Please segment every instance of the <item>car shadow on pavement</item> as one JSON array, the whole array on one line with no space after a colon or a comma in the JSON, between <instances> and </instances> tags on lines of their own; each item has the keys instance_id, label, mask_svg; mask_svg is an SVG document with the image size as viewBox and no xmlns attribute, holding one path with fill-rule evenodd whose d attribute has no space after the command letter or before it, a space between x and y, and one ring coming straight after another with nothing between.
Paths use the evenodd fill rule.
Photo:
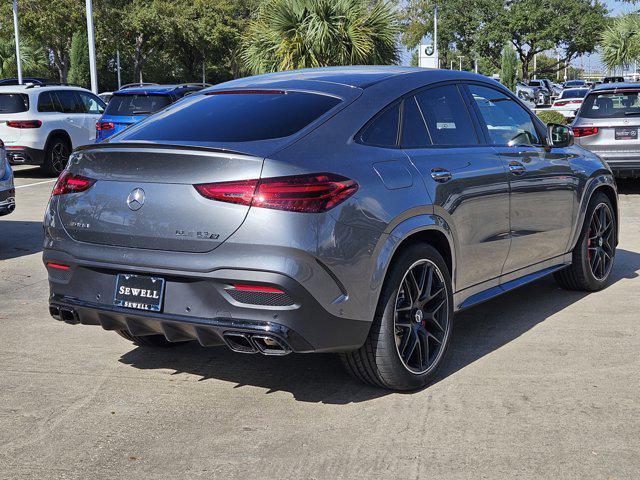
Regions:
<instances>
[{"instance_id":1,"label":"car shadow on pavement","mask_svg":"<svg viewBox=\"0 0 640 480\"><path fill-rule=\"evenodd\" d=\"M185 372L200 377L201 381L216 379L234 383L236 389L248 385L267 389L266 393L285 391L290 392L297 401L336 404L357 403L390 394L391 392L366 386L354 380L345 373L337 356L328 354L306 355L291 355L284 357L269 357L233 353L224 347L206 349L193 342L170 349L138 347L121 356L121 362L139 369L172 369L176 374ZM566 291L559 288L552 278L548 277L516 290L457 315L449 358L438 373L432 385L450 376L459 370L519 337L538 324L583 298L588 293ZM623 279L636 278L640 269L640 253L618 249L615 268L612 274L611 284Z\"/></svg>"},{"instance_id":2,"label":"car shadow on pavement","mask_svg":"<svg viewBox=\"0 0 640 480\"><path fill-rule=\"evenodd\" d=\"M640 182L635 177L630 179L616 179L617 186L619 194L640 194Z\"/></svg>"},{"instance_id":3,"label":"car shadow on pavement","mask_svg":"<svg viewBox=\"0 0 640 480\"><path fill-rule=\"evenodd\" d=\"M33 254L42 251L43 245L43 229L42 222L24 221L14 221L6 219L0 219L0 260L4 260Z\"/></svg>"},{"instance_id":4,"label":"car shadow on pavement","mask_svg":"<svg viewBox=\"0 0 640 480\"><path fill-rule=\"evenodd\" d=\"M50 179L55 178L50 175L44 172L41 168L36 166L32 168L25 168L17 169L13 165L13 173L15 178L27 178L36 180L41 179Z\"/></svg>"}]
</instances>

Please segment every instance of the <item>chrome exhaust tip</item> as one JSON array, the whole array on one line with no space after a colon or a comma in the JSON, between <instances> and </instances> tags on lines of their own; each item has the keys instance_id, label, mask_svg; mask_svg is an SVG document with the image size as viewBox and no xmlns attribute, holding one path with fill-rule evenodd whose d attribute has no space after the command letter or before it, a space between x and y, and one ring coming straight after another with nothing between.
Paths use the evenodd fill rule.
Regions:
<instances>
[{"instance_id":1,"label":"chrome exhaust tip","mask_svg":"<svg viewBox=\"0 0 640 480\"><path fill-rule=\"evenodd\" d=\"M251 340L257 348L259 352L265 355L283 356L292 352L291 348L279 339L268 335L255 334L251 336Z\"/></svg>"},{"instance_id":2,"label":"chrome exhaust tip","mask_svg":"<svg viewBox=\"0 0 640 480\"><path fill-rule=\"evenodd\" d=\"M259 352L258 350L251 340L249 335L244 333L236 332L227 332L223 334L223 338L228 347L233 351L239 353L248 353L250 354Z\"/></svg>"}]
</instances>

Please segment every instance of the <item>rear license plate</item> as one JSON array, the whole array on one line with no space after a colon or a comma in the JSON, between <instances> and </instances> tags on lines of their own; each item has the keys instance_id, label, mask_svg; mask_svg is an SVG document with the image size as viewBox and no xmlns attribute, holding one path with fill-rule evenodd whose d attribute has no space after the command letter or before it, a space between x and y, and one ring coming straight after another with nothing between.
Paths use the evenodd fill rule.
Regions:
<instances>
[{"instance_id":1,"label":"rear license plate","mask_svg":"<svg viewBox=\"0 0 640 480\"><path fill-rule=\"evenodd\" d=\"M161 310L164 290L164 279L156 277L127 274L118 274L116 281L116 286L114 304L120 307L159 312Z\"/></svg>"},{"instance_id":2,"label":"rear license plate","mask_svg":"<svg viewBox=\"0 0 640 480\"><path fill-rule=\"evenodd\" d=\"M616 127L615 130L615 140L638 140L638 128Z\"/></svg>"}]
</instances>

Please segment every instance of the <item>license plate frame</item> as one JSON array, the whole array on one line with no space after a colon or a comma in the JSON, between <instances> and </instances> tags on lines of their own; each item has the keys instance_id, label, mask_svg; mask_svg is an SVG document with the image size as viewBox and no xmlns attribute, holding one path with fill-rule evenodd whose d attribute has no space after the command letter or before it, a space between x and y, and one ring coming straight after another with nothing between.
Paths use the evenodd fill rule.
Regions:
<instances>
[{"instance_id":1,"label":"license plate frame","mask_svg":"<svg viewBox=\"0 0 640 480\"><path fill-rule=\"evenodd\" d=\"M114 305L119 307L128 309L155 312L162 312L165 287L165 279L153 276L121 273L117 275L115 283L114 301Z\"/></svg>"},{"instance_id":2,"label":"license plate frame","mask_svg":"<svg viewBox=\"0 0 640 480\"><path fill-rule=\"evenodd\" d=\"M638 127L615 127L615 140L638 140Z\"/></svg>"}]
</instances>

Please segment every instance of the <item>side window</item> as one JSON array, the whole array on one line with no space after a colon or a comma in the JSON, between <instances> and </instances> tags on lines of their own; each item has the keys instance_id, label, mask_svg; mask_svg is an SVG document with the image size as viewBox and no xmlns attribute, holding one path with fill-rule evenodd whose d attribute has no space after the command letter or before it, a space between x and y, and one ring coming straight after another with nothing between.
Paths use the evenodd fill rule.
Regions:
<instances>
[{"instance_id":1,"label":"side window","mask_svg":"<svg viewBox=\"0 0 640 480\"><path fill-rule=\"evenodd\" d=\"M400 104L398 103L388 108L376 117L370 125L366 127L365 131L361 135L361 141L368 145L392 148L396 147L399 125L399 114Z\"/></svg>"},{"instance_id":2,"label":"side window","mask_svg":"<svg viewBox=\"0 0 640 480\"><path fill-rule=\"evenodd\" d=\"M100 114L104 112L104 105L102 101L97 97L93 95L86 92L77 92L83 105L85 113L96 114Z\"/></svg>"},{"instance_id":3,"label":"side window","mask_svg":"<svg viewBox=\"0 0 640 480\"><path fill-rule=\"evenodd\" d=\"M426 123L433 145L453 146L474 145L479 143L469 112L458 89L455 85L446 85L425 90L417 94L416 98Z\"/></svg>"},{"instance_id":4,"label":"side window","mask_svg":"<svg viewBox=\"0 0 640 480\"><path fill-rule=\"evenodd\" d=\"M62 113L85 113L84 108L80 101L79 96L73 91L68 90L66 91L62 90L56 92L57 96L62 108Z\"/></svg>"},{"instance_id":5,"label":"side window","mask_svg":"<svg viewBox=\"0 0 640 480\"><path fill-rule=\"evenodd\" d=\"M405 99L403 106L403 113L401 139L401 146L404 148L418 148L431 145L431 141L428 134L425 123L416 101L415 97L410 97Z\"/></svg>"},{"instance_id":6,"label":"side window","mask_svg":"<svg viewBox=\"0 0 640 480\"><path fill-rule=\"evenodd\" d=\"M482 118L487 128L492 145L523 146L540 145L541 141L530 114L516 102L505 94L492 88L475 85L468 85L469 89L480 112Z\"/></svg>"},{"instance_id":7,"label":"side window","mask_svg":"<svg viewBox=\"0 0 640 480\"><path fill-rule=\"evenodd\" d=\"M37 107L39 112L56 112L61 111L61 107L57 104L57 98L54 92L47 91L39 94Z\"/></svg>"}]
</instances>

